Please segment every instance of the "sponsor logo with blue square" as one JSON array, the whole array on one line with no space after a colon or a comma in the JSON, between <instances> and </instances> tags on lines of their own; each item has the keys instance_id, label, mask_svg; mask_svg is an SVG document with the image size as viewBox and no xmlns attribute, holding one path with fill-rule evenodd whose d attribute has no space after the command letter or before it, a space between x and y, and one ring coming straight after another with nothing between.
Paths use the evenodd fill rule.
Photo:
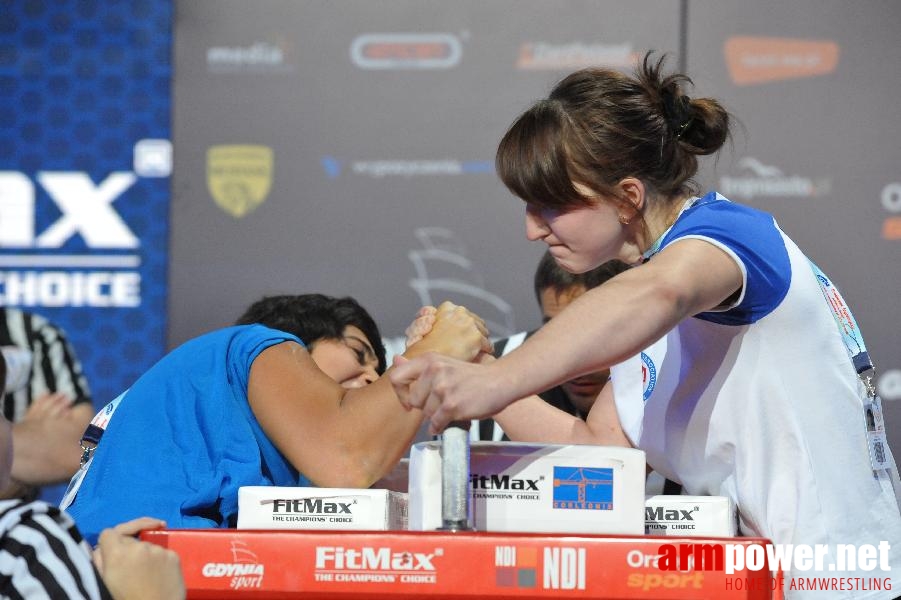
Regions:
<instances>
[{"instance_id":1,"label":"sponsor logo with blue square","mask_svg":"<svg viewBox=\"0 0 901 600\"><path fill-rule=\"evenodd\" d=\"M609 510L614 509L613 496L613 468L595 468L556 466L553 469L553 508L558 509Z\"/></svg>"}]
</instances>

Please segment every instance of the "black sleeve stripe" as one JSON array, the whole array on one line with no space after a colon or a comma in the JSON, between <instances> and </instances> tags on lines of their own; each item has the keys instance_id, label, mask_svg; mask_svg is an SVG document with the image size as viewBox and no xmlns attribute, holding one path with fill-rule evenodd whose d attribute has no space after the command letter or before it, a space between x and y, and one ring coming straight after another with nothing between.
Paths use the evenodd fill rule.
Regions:
<instances>
[{"instance_id":1,"label":"black sleeve stripe","mask_svg":"<svg viewBox=\"0 0 901 600\"><path fill-rule=\"evenodd\" d=\"M23 503L19 501L0 502L0 592L6 596L33 598L42 591L51 598L63 598L68 599L109 597L91 560L89 547L83 540L70 517L56 508L42 502Z\"/></svg>"},{"instance_id":2,"label":"black sleeve stripe","mask_svg":"<svg viewBox=\"0 0 901 600\"><path fill-rule=\"evenodd\" d=\"M39 589L51 598L66 598L71 597L57 578L63 576L61 569L56 565L50 565L45 558L39 556L41 551L39 542L23 543L15 539L8 539L4 543L7 552L16 558L16 563L25 563L25 569L19 569L15 576L10 581L12 587L20 590L31 598ZM3 593L8 593L4 588Z\"/></svg>"},{"instance_id":3,"label":"black sleeve stripe","mask_svg":"<svg viewBox=\"0 0 901 600\"><path fill-rule=\"evenodd\" d=\"M47 390L63 392L72 397L76 402L90 400L86 380L83 374L81 366L76 357L73 349L67 339L64 332L41 317L35 315L30 339L35 350L35 361L40 363L40 369ZM38 357L37 349L41 349Z\"/></svg>"},{"instance_id":4,"label":"black sleeve stripe","mask_svg":"<svg viewBox=\"0 0 901 600\"><path fill-rule=\"evenodd\" d=\"M37 515L34 520L35 529L42 531L54 555L58 557L72 576L80 594L85 597L91 597L85 587L84 578L95 580L96 576L88 554L88 564L83 561L85 549L82 545L82 538L71 519L61 514L58 509L52 508L47 515ZM65 536L60 534L65 531Z\"/></svg>"}]
</instances>

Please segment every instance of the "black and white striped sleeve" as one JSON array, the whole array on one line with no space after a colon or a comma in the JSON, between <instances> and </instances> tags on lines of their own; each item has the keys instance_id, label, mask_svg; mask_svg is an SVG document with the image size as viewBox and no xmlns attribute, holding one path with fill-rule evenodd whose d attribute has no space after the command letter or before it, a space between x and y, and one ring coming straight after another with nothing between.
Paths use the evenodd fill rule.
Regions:
<instances>
[{"instance_id":1,"label":"black and white striped sleeve","mask_svg":"<svg viewBox=\"0 0 901 600\"><path fill-rule=\"evenodd\" d=\"M17 500L0 501L0 597L14 599L111 599L110 595L91 561L91 548L83 539L69 515L42 501L24 502Z\"/></svg>"},{"instance_id":2,"label":"black and white striped sleeve","mask_svg":"<svg viewBox=\"0 0 901 600\"><path fill-rule=\"evenodd\" d=\"M49 392L61 392L73 399L73 403L91 402L90 390L80 362L63 330L40 315L8 307L3 309L4 318L0 320L0 345L10 345L32 352L32 362L28 385L7 395L4 402L4 416L14 422L19 422L34 399Z\"/></svg>"}]
</instances>

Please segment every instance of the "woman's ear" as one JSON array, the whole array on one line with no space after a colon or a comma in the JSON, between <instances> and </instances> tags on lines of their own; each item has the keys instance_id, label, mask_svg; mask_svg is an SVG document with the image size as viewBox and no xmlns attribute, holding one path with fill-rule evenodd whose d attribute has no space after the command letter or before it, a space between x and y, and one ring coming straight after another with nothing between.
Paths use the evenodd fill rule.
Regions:
<instances>
[{"instance_id":1,"label":"woman's ear","mask_svg":"<svg viewBox=\"0 0 901 600\"><path fill-rule=\"evenodd\" d=\"M619 197L624 201L620 209L628 214L621 214L621 219L625 218L627 222L632 220L637 216L643 213L646 208L646 192L645 187L642 181L633 177L628 177L621 180L617 185L619 189Z\"/></svg>"}]
</instances>

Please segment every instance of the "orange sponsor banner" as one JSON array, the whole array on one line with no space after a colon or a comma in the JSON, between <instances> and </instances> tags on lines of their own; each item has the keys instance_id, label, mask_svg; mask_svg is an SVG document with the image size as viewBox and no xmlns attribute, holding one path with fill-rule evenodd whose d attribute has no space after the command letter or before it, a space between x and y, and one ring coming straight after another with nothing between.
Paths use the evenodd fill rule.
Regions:
<instances>
[{"instance_id":1,"label":"orange sponsor banner","mask_svg":"<svg viewBox=\"0 0 901 600\"><path fill-rule=\"evenodd\" d=\"M661 545L685 543L718 549L721 556L727 544L739 545L766 544L768 540L753 538L690 538L643 536L590 536L493 533L205 530L165 530L142 532L142 539L170 548L180 555L189 599L272 598L395 599L399 598L492 599L590 598L610 600L712 598L731 600L782 599L782 590L770 572L739 570L729 576L718 566L695 559L676 570L661 569Z\"/></svg>"},{"instance_id":2,"label":"orange sponsor banner","mask_svg":"<svg viewBox=\"0 0 901 600\"><path fill-rule=\"evenodd\" d=\"M893 216L885 219L883 223L882 234L883 239L890 240L894 240L901 239L901 216Z\"/></svg>"},{"instance_id":3,"label":"orange sponsor banner","mask_svg":"<svg viewBox=\"0 0 901 600\"><path fill-rule=\"evenodd\" d=\"M725 59L732 81L738 85L751 85L775 81L819 76L834 72L838 64L839 52L839 45L832 40L812 40L781 38L736 36L728 39L724 46Z\"/></svg>"}]
</instances>

